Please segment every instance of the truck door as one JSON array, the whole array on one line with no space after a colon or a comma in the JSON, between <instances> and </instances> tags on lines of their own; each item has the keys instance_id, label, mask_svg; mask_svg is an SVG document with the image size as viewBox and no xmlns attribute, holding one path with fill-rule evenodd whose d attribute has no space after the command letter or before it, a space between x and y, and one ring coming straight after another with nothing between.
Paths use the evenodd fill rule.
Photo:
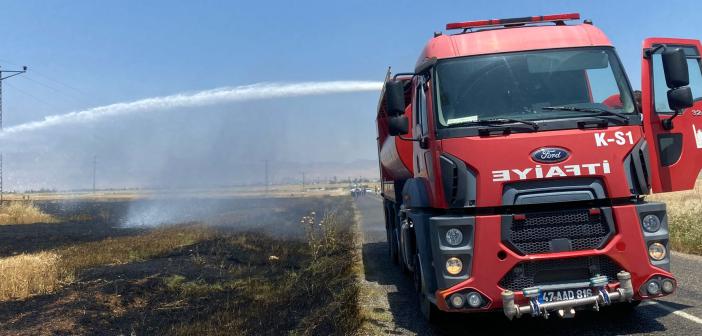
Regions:
<instances>
[{"instance_id":1,"label":"truck door","mask_svg":"<svg viewBox=\"0 0 702 336\"><path fill-rule=\"evenodd\" d=\"M645 138L649 145L651 187L654 192L667 192L693 189L702 166L702 68L700 61L702 47L699 40L664 38L649 38L644 41L643 48L641 105L643 110ZM662 52L669 48L680 48L684 51L689 75L689 84L694 102L692 107L681 110L677 117L669 107L667 97L669 89L666 83L662 58ZM664 120L672 118L672 127L664 127Z\"/></svg>"},{"instance_id":2,"label":"truck door","mask_svg":"<svg viewBox=\"0 0 702 336\"><path fill-rule=\"evenodd\" d=\"M414 153L415 177L422 177L427 178L428 174L427 170L428 164L426 159L427 149L425 145L428 131L427 111L428 112L426 89L427 85L425 78L421 76L417 76L414 95L415 99L414 103L413 130L412 134L421 141L415 141L413 152Z\"/></svg>"}]
</instances>

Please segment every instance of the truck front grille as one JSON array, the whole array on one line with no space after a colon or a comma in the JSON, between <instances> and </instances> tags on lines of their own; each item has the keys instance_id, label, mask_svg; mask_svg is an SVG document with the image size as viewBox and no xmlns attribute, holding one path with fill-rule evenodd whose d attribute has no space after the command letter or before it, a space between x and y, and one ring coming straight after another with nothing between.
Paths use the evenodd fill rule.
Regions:
<instances>
[{"instance_id":1,"label":"truck front grille","mask_svg":"<svg viewBox=\"0 0 702 336\"><path fill-rule=\"evenodd\" d=\"M588 281L591 277L599 275L606 275L610 280L617 280L616 274L623 269L608 257L602 256L596 256L582 257L563 259L551 259L545 260L521 262L514 266L499 282L500 287L514 291L520 291L525 288L542 285L557 284L584 281Z\"/></svg>"},{"instance_id":2,"label":"truck front grille","mask_svg":"<svg viewBox=\"0 0 702 336\"><path fill-rule=\"evenodd\" d=\"M517 252L523 255L565 251L574 251L601 248L613 233L613 227L604 212L599 211L591 213L589 209L576 209L553 212L546 212L528 213L519 218L506 215L503 220L503 241Z\"/></svg>"}]
</instances>

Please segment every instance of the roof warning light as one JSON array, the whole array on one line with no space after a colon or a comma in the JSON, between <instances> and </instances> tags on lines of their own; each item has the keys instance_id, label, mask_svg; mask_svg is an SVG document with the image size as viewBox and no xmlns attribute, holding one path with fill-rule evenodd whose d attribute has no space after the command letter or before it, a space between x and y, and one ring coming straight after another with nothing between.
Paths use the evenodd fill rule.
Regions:
<instances>
[{"instance_id":1,"label":"roof warning light","mask_svg":"<svg viewBox=\"0 0 702 336\"><path fill-rule=\"evenodd\" d=\"M497 19L482 20L450 23L446 25L446 30L465 29L483 27L505 26L516 25L522 25L531 23L554 22L561 22L569 20L580 20L580 13L568 13L566 14L560 14L540 16L524 17L517 18Z\"/></svg>"}]
</instances>

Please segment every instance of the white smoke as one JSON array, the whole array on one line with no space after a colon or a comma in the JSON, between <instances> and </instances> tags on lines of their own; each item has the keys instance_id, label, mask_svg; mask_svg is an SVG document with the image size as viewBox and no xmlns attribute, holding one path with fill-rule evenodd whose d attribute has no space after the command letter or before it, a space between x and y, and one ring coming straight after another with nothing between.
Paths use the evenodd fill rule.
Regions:
<instances>
[{"instance_id":1,"label":"white smoke","mask_svg":"<svg viewBox=\"0 0 702 336\"><path fill-rule=\"evenodd\" d=\"M0 135L6 135L38 130L50 127L74 123L82 123L89 122L112 116L141 112L157 111L175 108L194 107L230 102L313 95L320 95L336 93L370 91L380 90L383 82L367 81L327 81L325 82L274 83L261 83L243 86L219 88L192 93L149 98L130 102L118 103L65 114L47 116L43 120L25 123L6 128Z\"/></svg>"}]
</instances>

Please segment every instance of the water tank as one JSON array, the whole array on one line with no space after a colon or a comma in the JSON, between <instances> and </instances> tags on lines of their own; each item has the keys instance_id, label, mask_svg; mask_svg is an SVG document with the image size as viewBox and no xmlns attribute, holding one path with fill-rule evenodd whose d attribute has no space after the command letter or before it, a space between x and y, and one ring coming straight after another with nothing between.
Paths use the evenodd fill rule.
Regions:
<instances>
[{"instance_id":1,"label":"water tank","mask_svg":"<svg viewBox=\"0 0 702 336\"><path fill-rule=\"evenodd\" d=\"M403 140L398 137L392 136L387 136L381 147L380 156L380 161L382 166L389 175L395 180L401 180L409 178L413 176L412 169L412 145L411 141Z\"/></svg>"}]
</instances>

